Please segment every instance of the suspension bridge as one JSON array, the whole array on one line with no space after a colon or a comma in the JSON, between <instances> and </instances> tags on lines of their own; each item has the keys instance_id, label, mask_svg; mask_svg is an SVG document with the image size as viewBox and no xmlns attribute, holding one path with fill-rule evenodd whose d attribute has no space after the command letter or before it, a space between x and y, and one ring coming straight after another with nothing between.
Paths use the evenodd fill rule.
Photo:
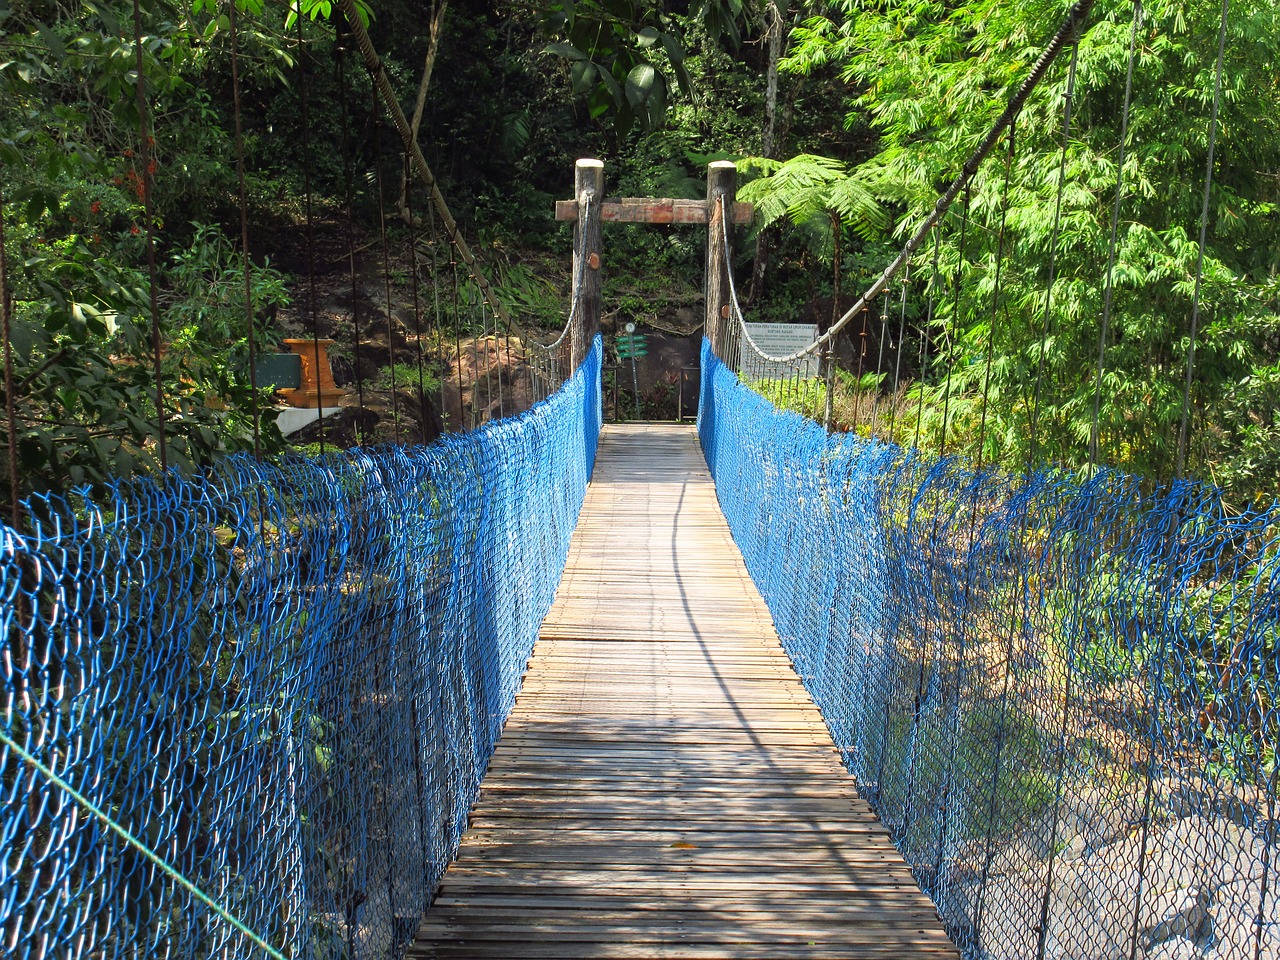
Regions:
<instances>
[{"instance_id":1,"label":"suspension bridge","mask_svg":"<svg viewBox=\"0 0 1280 960\"><path fill-rule=\"evenodd\" d=\"M602 433L598 458L555 601L545 620L517 703L491 761L467 835L409 954L414 957L611 956L958 956L884 829L850 782L817 710L791 667L725 524L693 427L610 425Z\"/></svg>"},{"instance_id":2,"label":"suspension bridge","mask_svg":"<svg viewBox=\"0 0 1280 960\"><path fill-rule=\"evenodd\" d=\"M579 162L574 196L556 214L575 221L572 301L563 334L545 346L508 328L493 349L524 352L536 388L531 406L473 384L473 428L418 447L394 445L287 458L229 457L199 476L120 480L70 498L34 495L0 535L4 723L0 735L0 944L13 957L429 958L729 957L1236 958L1280 958L1276 745L1280 642L1280 507L1231 513L1211 489L1182 478L1162 488L1111 469L1077 474L1032 463L1023 474L829 429L833 339L907 268L1060 52L1076 41L1091 5L1079 3L957 180L855 307L794 355L770 355L752 335L734 288L731 225L744 219L730 163L711 164L705 202L606 201L601 163ZM602 423L599 269L607 220L704 224L709 236L698 425ZM418 174L444 206L349 0L342 0L357 44ZM806 415L778 409L753 382L767 369L781 398L809 397ZM451 217L441 212L460 261L473 266Z\"/></svg>"}]
</instances>

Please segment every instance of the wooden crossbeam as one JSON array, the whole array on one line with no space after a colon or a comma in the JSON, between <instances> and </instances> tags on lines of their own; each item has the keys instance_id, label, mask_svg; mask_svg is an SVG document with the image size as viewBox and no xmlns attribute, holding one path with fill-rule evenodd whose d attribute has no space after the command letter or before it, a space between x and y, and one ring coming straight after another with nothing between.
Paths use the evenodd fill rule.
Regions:
<instances>
[{"instance_id":1,"label":"wooden crossbeam","mask_svg":"<svg viewBox=\"0 0 1280 960\"><path fill-rule=\"evenodd\" d=\"M605 200L601 208L601 219L606 222L620 222L666 224L706 224L708 220L707 203L703 200L665 199L659 198L623 198ZM555 203L555 220L560 221L572 221L578 218L578 200L562 200ZM749 224L753 215L753 204L735 201L732 212L733 223L739 225Z\"/></svg>"}]
</instances>

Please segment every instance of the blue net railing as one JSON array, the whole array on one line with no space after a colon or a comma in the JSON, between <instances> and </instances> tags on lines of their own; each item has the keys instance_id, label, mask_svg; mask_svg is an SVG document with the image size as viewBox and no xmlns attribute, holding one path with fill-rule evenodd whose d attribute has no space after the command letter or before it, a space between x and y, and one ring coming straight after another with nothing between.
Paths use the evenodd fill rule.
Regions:
<instances>
[{"instance_id":1,"label":"blue net railing","mask_svg":"<svg viewBox=\"0 0 1280 960\"><path fill-rule=\"evenodd\" d=\"M1277 820L1277 746L1280 736L1280 509L1232 514L1208 488L1185 482L1154 493L1132 477L1106 471L1086 480L1050 469L1019 477L848 435L835 435L747 390L704 344L700 434L724 512L799 674L821 709L848 768L888 828L957 943L969 957L1102 959L1280 958L1280 824Z\"/></svg>"},{"instance_id":2,"label":"blue net railing","mask_svg":"<svg viewBox=\"0 0 1280 960\"><path fill-rule=\"evenodd\" d=\"M598 339L585 364L558 392L526 413L420 448L385 448L267 464L236 456L202 479L119 482L102 497L30 501L26 530L1 529L3 728L10 745L0 749L0 949L6 957L248 958L265 955L260 947L108 826L109 820L130 833L250 931L291 958L380 958L396 956L411 938L466 825L467 815L559 579L594 458L599 429L601 344ZM95 815L19 754L24 751L99 809Z\"/></svg>"}]
</instances>

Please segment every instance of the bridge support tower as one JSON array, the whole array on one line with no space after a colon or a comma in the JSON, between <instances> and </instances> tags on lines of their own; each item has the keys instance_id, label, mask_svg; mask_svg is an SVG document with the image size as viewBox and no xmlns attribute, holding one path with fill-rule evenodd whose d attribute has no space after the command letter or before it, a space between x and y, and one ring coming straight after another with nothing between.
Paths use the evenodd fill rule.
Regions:
<instances>
[{"instance_id":1,"label":"bridge support tower","mask_svg":"<svg viewBox=\"0 0 1280 960\"><path fill-rule=\"evenodd\" d=\"M601 208L604 198L604 164L598 159L578 159L575 168L575 198L577 206L572 269L573 285L571 304L575 304L577 311L571 330L572 370L576 370L585 357L600 326L601 302L602 213ZM585 258L585 264L579 264L579 258Z\"/></svg>"},{"instance_id":2,"label":"bridge support tower","mask_svg":"<svg viewBox=\"0 0 1280 960\"><path fill-rule=\"evenodd\" d=\"M727 224L734 223L737 176L736 164L728 161L713 161L708 167L706 203L708 232L706 258L705 289L705 333L717 355L728 363L733 363L724 353L730 342L730 293L728 272L731 267L726 256L725 235ZM723 215L720 206L721 197L724 201Z\"/></svg>"}]
</instances>

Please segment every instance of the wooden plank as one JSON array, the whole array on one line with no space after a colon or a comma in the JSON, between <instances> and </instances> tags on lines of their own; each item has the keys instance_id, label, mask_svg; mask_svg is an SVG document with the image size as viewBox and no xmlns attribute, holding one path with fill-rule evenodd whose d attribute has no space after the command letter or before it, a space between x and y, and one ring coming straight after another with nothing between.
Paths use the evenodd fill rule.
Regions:
<instances>
[{"instance_id":1,"label":"wooden plank","mask_svg":"<svg viewBox=\"0 0 1280 960\"><path fill-rule=\"evenodd\" d=\"M665 958L838 957L844 960L958 956L903 859L841 765L840 754L776 636L772 621L729 535L692 429L665 425L607 426L561 584L469 820L470 828L408 955L413 958L661 957ZM653 207L634 203L627 215L651 216Z\"/></svg>"},{"instance_id":2,"label":"wooden plank","mask_svg":"<svg viewBox=\"0 0 1280 960\"><path fill-rule=\"evenodd\" d=\"M606 199L601 206L601 220L605 222L620 222L662 224L706 224L708 220L706 201L662 198L622 198L618 199ZM576 221L578 217L578 200L562 200L555 203L555 220L560 221ZM733 212L734 224L749 225L753 216L753 204L736 201Z\"/></svg>"},{"instance_id":3,"label":"wooden plank","mask_svg":"<svg viewBox=\"0 0 1280 960\"><path fill-rule=\"evenodd\" d=\"M422 953L411 950L408 956L414 958L472 958L476 960L508 960L513 957L564 960L587 958L594 960L758 960L777 960L781 957L796 960L853 956L833 944L796 941L782 945L775 943L747 943L717 944L673 942L660 944L610 942L554 943L513 937L513 942L485 942L458 940ZM955 956L954 950L933 952L914 945L904 953L903 945L893 942L860 946L857 957L899 960L905 956Z\"/></svg>"}]
</instances>

